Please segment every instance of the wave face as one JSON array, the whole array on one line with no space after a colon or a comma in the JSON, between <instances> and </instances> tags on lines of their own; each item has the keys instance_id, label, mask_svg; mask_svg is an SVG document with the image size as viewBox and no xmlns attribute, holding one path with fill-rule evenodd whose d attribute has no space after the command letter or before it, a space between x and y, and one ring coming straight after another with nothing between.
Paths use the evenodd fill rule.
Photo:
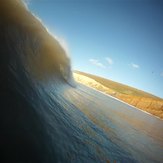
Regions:
<instances>
[{"instance_id":1,"label":"wave face","mask_svg":"<svg viewBox=\"0 0 163 163\"><path fill-rule=\"evenodd\" d=\"M3 162L11 161L12 162L51 162L58 161L66 158L66 153L62 152L57 142L62 142L60 137L64 132L65 128L63 122L63 118L60 116L68 116L66 111L63 111L63 107L57 102L57 93L58 86L61 88L64 84L69 83L73 84L73 81L71 73L70 61L62 47L60 46L59 42L52 37L38 20L27 10L22 2L17 0L1 0L0 3L0 74L0 124L1 132L0 137L1 143L0 148L2 152L0 159ZM53 83L54 91L53 99L49 95L44 84L49 82ZM73 126L69 126L70 129Z\"/></svg>"}]
</instances>

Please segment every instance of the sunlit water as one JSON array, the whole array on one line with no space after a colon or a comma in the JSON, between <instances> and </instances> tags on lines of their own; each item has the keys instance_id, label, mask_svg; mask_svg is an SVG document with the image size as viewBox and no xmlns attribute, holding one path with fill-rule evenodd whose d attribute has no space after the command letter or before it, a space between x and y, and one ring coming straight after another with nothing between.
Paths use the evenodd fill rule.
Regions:
<instances>
[{"instance_id":1,"label":"sunlit water","mask_svg":"<svg viewBox=\"0 0 163 163\"><path fill-rule=\"evenodd\" d=\"M151 115L145 113L141 111L119 101L111 97L105 95L89 88L80 85L75 89L71 88L65 91L65 96L95 124L98 127L105 133L106 137L106 142L102 145L106 146L108 153L115 153L111 157L115 160L119 161L125 156L126 158L129 157L139 162L161 162L163 159L163 121ZM113 144L117 146L118 150L115 148L111 147ZM125 151L127 154L122 153ZM129 163L132 160L128 160Z\"/></svg>"}]
</instances>

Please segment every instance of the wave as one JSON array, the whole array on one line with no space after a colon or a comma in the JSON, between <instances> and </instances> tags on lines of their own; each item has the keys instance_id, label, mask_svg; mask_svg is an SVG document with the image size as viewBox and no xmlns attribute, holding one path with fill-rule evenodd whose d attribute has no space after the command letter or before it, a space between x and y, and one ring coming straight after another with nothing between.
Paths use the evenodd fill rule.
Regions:
<instances>
[{"instance_id":1,"label":"wave","mask_svg":"<svg viewBox=\"0 0 163 163\"><path fill-rule=\"evenodd\" d=\"M59 127L63 122L61 111L62 107L58 103L56 89L67 83L73 84L72 72L71 71L70 60L57 40L52 37L38 19L37 19L27 10L22 2L17 0L7 0L3 1L0 1L0 72L1 79L0 77L0 124L1 132L0 137L1 143L0 148L2 152L0 159L3 162L50 162L54 162L60 160L64 160L66 153L59 153L62 149L59 150L62 143L59 133L63 135L63 131L60 131ZM47 84L50 80L54 87L53 93L54 98L50 97L45 89L45 83ZM61 143L58 148L57 140Z\"/></svg>"}]
</instances>

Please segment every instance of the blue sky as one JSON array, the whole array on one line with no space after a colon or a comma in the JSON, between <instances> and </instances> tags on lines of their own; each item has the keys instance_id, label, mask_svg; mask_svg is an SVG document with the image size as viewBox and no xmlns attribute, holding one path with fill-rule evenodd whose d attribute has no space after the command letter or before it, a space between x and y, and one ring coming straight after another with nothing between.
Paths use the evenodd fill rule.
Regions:
<instances>
[{"instance_id":1,"label":"blue sky","mask_svg":"<svg viewBox=\"0 0 163 163\"><path fill-rule=\"evenodd\" d=\"M125 84L129 85L148 92L163 98L163 4L161 1L153 0L27 0L29 9L38 17L39 17L53 35L57 36L68 52L72 61L72 68L78 70L94 74Z\"/></svg>"}]
</instances>

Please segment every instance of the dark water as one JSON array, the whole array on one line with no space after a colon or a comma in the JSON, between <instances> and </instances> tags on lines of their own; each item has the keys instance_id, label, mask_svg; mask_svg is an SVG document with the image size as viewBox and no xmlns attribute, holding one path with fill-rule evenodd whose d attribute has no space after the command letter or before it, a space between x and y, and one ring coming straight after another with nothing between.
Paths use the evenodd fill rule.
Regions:
<instances>
[{"instance_id":1,"label":"dark water","mask_svg":"<svg viewBox=\"0 0 163 163\"><path fill-rule=\"evenodd\" d=\"M163 149L163 121L137 110L112 98L85 87L77 84L73 81L70 63L70 60L58 42L50 36L40 22L33 17L23 6L23 4L16 0L1 0L0 5L0 99L0 162L26 162L31 163L38 162L43 163L66 162L72 162L76 163L81 162L87 163L94 162L139 162L161 162L163 159L162 153Z\"/></svg>"}]
</instances>

